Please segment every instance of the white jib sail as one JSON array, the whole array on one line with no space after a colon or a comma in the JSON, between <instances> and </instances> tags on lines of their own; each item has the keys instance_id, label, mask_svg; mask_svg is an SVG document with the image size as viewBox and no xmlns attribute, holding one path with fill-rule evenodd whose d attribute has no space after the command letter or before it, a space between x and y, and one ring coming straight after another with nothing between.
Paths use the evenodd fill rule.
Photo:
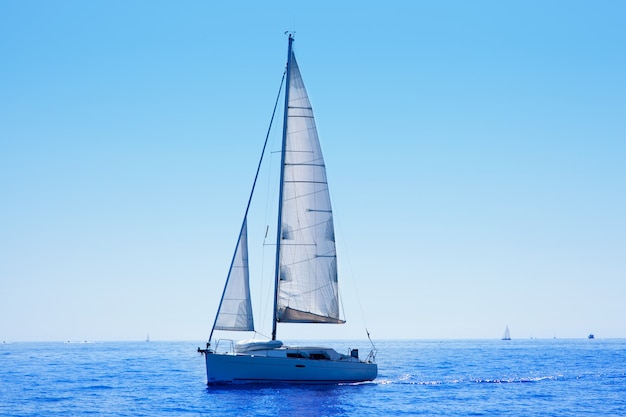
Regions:
<instances>
[{"instance_id":1,"label":"white jib sail","mask_svg":"<svg viewBox=\"0 0 626 417\"><path fill-rule=\"evenodd\" d=\"M281 322L312 322L343 323L339 316L339 309L335 239L332 212L324 162L319 142L312 109L293 53L291 57L287 127L284 162L284 176L280 249L280 269L277 308L277 319Z\"/></svg>"},{"instance_id":2,"label":"white jib sail","mask_svg":"<svg viewBox=\"0 0 626 417\"><path fill-rule=\"evenodd\" d=\"M248 254L247 235L247 219L245 219L241 229L241 233L227 280L214 328L218 330L245 331L253 331L254 327L249 284Z\"/></svg>"}]
</instances>

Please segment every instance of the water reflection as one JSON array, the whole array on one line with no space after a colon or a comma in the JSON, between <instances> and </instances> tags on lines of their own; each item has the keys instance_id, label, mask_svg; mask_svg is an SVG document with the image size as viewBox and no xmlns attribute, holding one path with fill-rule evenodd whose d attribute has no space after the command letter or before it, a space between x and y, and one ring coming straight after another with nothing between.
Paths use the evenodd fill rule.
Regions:
<instances>
[{"instance_id":1,"label":"water reflection","mask_svg":"<svg viewBox=\"0 0 626 417\"><path fill-rule=\"evenodd\" d=\"M217 400L212 403L221 405L213 412L237 412L247 415L284 415L313 416L336 415L356 412L353 396L361 394L361 397L366 398L363 391L369 389L374 389L375 384L363 384L321 385L301 385L285 384L259 385L255 384L211 386L207 388L207 394ZM367 404L363 404L363 408L367 408Z\"/></svg>"}]
</instances>

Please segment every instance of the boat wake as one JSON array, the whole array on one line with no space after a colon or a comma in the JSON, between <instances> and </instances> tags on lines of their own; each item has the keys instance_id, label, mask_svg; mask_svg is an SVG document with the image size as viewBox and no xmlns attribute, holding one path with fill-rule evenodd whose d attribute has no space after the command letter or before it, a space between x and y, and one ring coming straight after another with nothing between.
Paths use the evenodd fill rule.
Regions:
<instances>
[{"instance_id":1,"label":"boat wake","mask_svg":"<svg viewBox=\"0 0 626 417\"><path fill-rule=\"evenodd\" d=\"M463 378L439 380L416 380L413 376L406 374L395 380L387 379L378 379L372 382L373 384L386 385L390 384L407 385L440 385L463 384L511 384L532 383L536 383L544 381L558 380L563 378L560 376L549 376L527 377L521 377L485 378Z\"/></svg>"}]
</instances>

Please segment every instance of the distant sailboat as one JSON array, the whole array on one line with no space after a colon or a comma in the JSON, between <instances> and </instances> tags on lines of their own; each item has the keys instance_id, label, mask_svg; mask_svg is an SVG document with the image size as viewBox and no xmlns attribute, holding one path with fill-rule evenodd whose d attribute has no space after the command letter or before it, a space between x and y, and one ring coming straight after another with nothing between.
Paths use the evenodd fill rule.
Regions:
<instances>
[{"instance_id":1,"label":"distant sailboat","mask_svg":"<svg viewBox=\"0 0 626 417\"><path fill-rule=\"evenodd\" d=\"M352 349L346 354L341 354L329 347L287 346L276 338L277 323L345 323L339 313L337 262L333 218L325 167L311 106L292 48L293 36L289 35L279 197L275 262L273 324L271 340L244 340L236 342L213 340L214 330L256 332L253 320L249 281L247 220L252 194L248 202L231 265L213 326L205 349L198 349L205 357L208 384L285 382L294 383L347 383L373 380L378 375L374 348L364 360L359 359L358 349ZM252 188L253 194L256 181L256 176Z\"/></svg>"},{"instance_id":2,"label":"distant sailboat","mask_svg":"<svg viewBox=\"0 0 626 417\"><path fill-rule=\"evenodd\" d=\"M511 340L510 333L508 325L507 324L503 335L502 340Z\"/></svg>"},{"instance_id":3,"label":"distant sailboat","mask_svg":"<svg viewBox=\"0 0 626 417\"><path fill-rule=\"evenodd\" d=\"M148 332L146 339L146 342L150 342L150 337Z\"/></svg>"}]
</instances>

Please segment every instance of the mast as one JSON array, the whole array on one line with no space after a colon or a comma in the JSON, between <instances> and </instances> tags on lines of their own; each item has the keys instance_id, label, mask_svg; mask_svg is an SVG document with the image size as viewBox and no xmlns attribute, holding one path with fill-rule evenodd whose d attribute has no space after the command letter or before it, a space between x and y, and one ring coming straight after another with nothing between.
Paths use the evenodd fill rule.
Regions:
<instances>
[{"instance_id":1,"label":"mast","mask_svg":"<svg viewBox=\"0 0 626 417\"><path fill-rule=\"evenodd\" d=\"M288 42L288 56L286 72L286 83L285 94L284 115L282 139L281 159L280 182L277 229L276 251L274 298L273 316L272 325L272 340L276 340L277 320L277 313L280 270L280 247L282 231L282 202L284 185L285 151L287 139L287 127L289 103L289 98L291 74L291 63L293 36L290 32Z\"/></svg>"}]
</instances>

